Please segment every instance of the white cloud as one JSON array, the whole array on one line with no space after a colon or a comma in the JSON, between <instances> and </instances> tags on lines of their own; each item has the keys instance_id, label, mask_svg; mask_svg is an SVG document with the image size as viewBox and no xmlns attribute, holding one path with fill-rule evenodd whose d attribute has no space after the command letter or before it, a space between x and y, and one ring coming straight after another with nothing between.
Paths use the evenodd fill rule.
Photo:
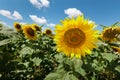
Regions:
<instances>
[{"instance_id":1,"label":"white cloud","mask_svg":"<svg viewBox=\"0 0 120 80\"><path fill-rule=\"evenodd\" d=\"M35 6L36 8L41 9L43 7L49 7L50 2L48 1L50 0L29 0L31 4Z\"/></svg>"},{"instance_id":2,"label":"white cloud","mask_svg":"<svg viewBox=\"0 0 120 80\"><path fill-rule=\"evenodd\" d=\"M43 7L49 7L50 2L48 1L50 0L41 0L41 5L42 3Z\"/></svg>"},{"instance_id":3,"label":"white cloud","mask_svg":"<svg viewBox=\"0 0 120 80\"><path fill-rule=\"evenodd\" d=\"M11 19L12 18L11 13L10 11L4 10L0 10L0 14Z\"/></svg>"},{"instance_id":4,"label":"white cloud","mask_svg":"<svg viewBox=\"0 0 120 80\"><path fill-rule=\"evenodd\" d=\"M87 23L90 24L92 23L95 24L95 22L91 20Z\"/></svg>"},{"instance_id":5,"label":"white cloud","mask_svg":"<svg viewBox=\"0 0 120 80\"><path fill-rule=\"evenodd\" d=\"M21 24L23 25L28 23L23 22L18 22Z\"/></svg>"},{"instance_id":6,"label":"white cloud","mask_svg":"<svg viewBox=\"0 0 120 80\"><path fill-rule=\"evenodd\" d=\"M49 27L53 27L52 28L56 25L52 23L48 24L47 22L47 26Z\"/></svg>"},{"instance_id":7,"label":"white cloud","mask_svg":"<svg viewBox=\"0 0 120 80\"><path fill-rule=\"evenodd\" d=\"M14 12L12 15L15 20L22 20L23 19L19 12L15 11Z\"/></svg>"},{"instance_id":8,"label":"white cloud","mask_svg":"<svg viewBox=\"0 0 120 80\"><path fill-rule=\"evenodd\" d=\"M51 29L53 34L54 34L54 29L56 28L54 28L56 24L51 23L47 23L46 25L42 27L42 31L43 31L48 28Z\"/></svg>"},{"instance_id":9,"label":"white cloud","mask_svg":"<svg viewBox=\"0 0 120 80\"><path fill-rule=\"evenodd\" d=\"M2 26L10 27L10 25L9 25L5 22L4 21L0 21L0 24L4 25Z\"/></svg>"},{"instance_id":10,"label":"white cloud","mask_svg":"<svg viewBox=\"0 0 120 80\"><path fill-rule=\"evenodd\" d=\"M7 23L2 21L0 21L0 24L7 25Z\"/></svg>"},{"instance_id":11,"label":"white cloud","mask_svg":"<svg viewBox=\"0 0 120 80\"><path fill-rule=\"evenodd\" d=\"M6 10L0 10L0 14L10 19L17 20L22 20L23 19L20 13L16 11L14 11L13 15L10 11Z\"/></svg>"},{"instance_id":12,"label":"white cloud","mask_svg":"<svg viewBox=\"0 0 120 80\"><path fill-rule=\"evenodd\" d=\"M83 15L81 11L75 8L69 8L65 10L64 9L64 13L68 15L69 18L76 17L79 15Z\"/></svg>"},{"instance_id":13,"label":"white cloud","mask_svg":"<svg viewBox=\"0 0 120 80\"><path fill-rule=\"evenodd\" d=\"M41 18L35 15L29 15L29 16L32 20L34 22L38 24L47 24L47 20L43 17L41 17Z\"/></svg>"}]
</instances>

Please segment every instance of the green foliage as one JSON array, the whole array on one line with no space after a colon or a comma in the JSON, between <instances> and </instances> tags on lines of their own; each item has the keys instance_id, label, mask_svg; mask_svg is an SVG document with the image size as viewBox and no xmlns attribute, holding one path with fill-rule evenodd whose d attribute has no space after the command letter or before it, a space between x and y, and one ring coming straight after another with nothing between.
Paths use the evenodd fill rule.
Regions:
<instances>
[{"instance_id":1,"label":"green foliage","mask_svg":"<svg viewBox=\"0 0 120 80\"><path fill-rule=\"evenodd\" d=\"M10 79L36 79L34 80L40 79L44 79L47 74L49 74L50 71L54 70L55 66L56 68L58 64L54 56L57 52L56 53L55 45L53 41L49 36L45 35L40 35L39 33L39 37L38 40L34 41L32 41L25 39L23 34L20 32L16 32L13 30L12 29L9 33L8 29L4 29L4 28L0 30L1 38L0 43L0 79L5 79L3 80Z\"/></svg>"},{"instance_id":2,"label":"green foliage","mask_svg":"<svg viewBox=\"0 0 120 80\"><path fill-rule=\"evenodd\" d=\"M0 79L3 80L49 80L119 80L120 78L120 57L115 54L116 52L111 48L111 44L113 46L114 45L119 46L119 44L114 43L112 44L105 42L101 41L96 49L93 49L92 54L85 57L81 59L73 58L69 58L64 55L62 54L64 53L58 53L56 50L56 45L53 40L52 38L47 35L38 34L38 39L34 41L28 40L27 40L21 32L17 32L12 29L4 27L0 27Z\"/></svg>"},{"instance_id":3,"label":"green foliage","mask_svg":"<svg viewBox=\"0 0 120 80\"><path fill-rule=\"evenodd\" d=\"M103 25L100 24L100 26L104 29L110 27L119 27L120 26L120 22L117 22L109 26Z\"/></svg>"},{"instance_id":4,"label":"green foliage","mask_svg":"<svg viewBox=\"0 0 120 80\"><path fill-rule=\"evenodd\" d=\"M94 49L92 54L91 55L87 55L84 59L83 57L82 60L74 58L72 59L70 59L66 57L61 54L57 54L56 57L57 61L60 63L57 68L58 69L56 69L49 74L48 75L45 79L46 80L61 80L59 79L64 80L119 80L120 78L120 69L119 71L120 67L120 64L119 59L120 59L115 53L110 46L111 45L103 42L101 42L98 47L99 48ZM65 78L67 77L68 79Z\"/></svg>"}]
</instances>

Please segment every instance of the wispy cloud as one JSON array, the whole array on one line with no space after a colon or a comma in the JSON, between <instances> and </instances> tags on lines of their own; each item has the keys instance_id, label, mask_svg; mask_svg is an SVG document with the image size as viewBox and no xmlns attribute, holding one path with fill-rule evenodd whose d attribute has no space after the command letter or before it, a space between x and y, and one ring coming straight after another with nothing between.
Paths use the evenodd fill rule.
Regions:
<instances>
[{"instance_id":1,"label":"wispy cloud","mask_svg":"<svg viewBox=\"0 0 120 80\"><path fill-rule=\"evenodd\" d=\"M35 15L29 15L29 16L32 20L34 22L38 24L42 24L40 25L44 24L47 24L47 20L43 17L41 17L41 18Z\"/></svg>"},{"instance_id":2,"label":"wispy cloud","mask_svg":"<svg viewBox=\"0 0 120 80\"><path fill-rule=\"evenodd\" d=\"M55 24L51 23L47 23L48 28L49 27L54 28Z\"/></svg>"},{"instance_id":3,"label":"wispy cloud","mask_svg":"<svg viewBox=\"0 0 120 80\"><path fill-rule=\"evenodd\" d=\"M27 24L26 22L18 22L22 25Z\"/></svg>"},{"instance_id":4,"label":"wispy cloud","mask_svg":"<svg viewBox=\"0 0 120 80\"><path fill-rule=\"evenodd\" d=\"M0 20L0 24L4 25L2 26L10 27L10 25L9 25L5 22Z\"/></svg>"},{"instance_id":5,"label":"wispy cloud","mask_svg":"<svg viewBox=\"0 0 120 80\"><path fill-rule=\"evenodd\" d=\"M43 7L49 7L50 1L48 0L29 0L31 4L35 6L36 8L41 9Z\"/></svg>"},{"instance_id":6,"label":"wispy cloud","mask_svg":"<svg viewBox=\"0 0 120 80\"><path fill-rule=\"evenodd\" d=\"M8 25L6 22L2 21L0 21L0 24L7 25Z\"/></svg>"},{"instance_id":7,"label":"wispy cloud","mask_svg":"<svg viewBox=\"0 0 120 80\"><path fill-rule=\"evenodd\" d=\"M15 11L14 11L13 15L12 13L13 19L18 20L22 20L23 18L19 12Z\"/></svg>"},{"instance_id":8,"label":"wispy cloud","mask_svg":"<svg viewBox=\"0 0 120 80\"><path fill-rule=\"evenodd\" d=\"M23 18L19 12L18 11L14 11L13 14L11 12L7 10L0 10L0 14L10 19L17 20L22 20Z\"/></svg>"},{"instance_id":9,"label":"wispy cloud","mask_svg":"<svg viewBox=\"0 0 120 80\"><path fill-rule=\"evenodd\" d=\"M79 15L83 15L81 11L75 8L69 8L65 10L64 9L64 13L68 15L69 18L76 17Z\"/></svg>"}]
</instances>

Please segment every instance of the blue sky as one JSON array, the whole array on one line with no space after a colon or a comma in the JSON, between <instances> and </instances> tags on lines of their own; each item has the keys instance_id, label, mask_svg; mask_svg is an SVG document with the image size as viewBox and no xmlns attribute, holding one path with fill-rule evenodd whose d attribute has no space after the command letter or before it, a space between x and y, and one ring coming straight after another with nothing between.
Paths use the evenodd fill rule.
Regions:
<instances>
[{"instance_id":1,"label":"blue sky","mask_svg":"<svg viewBox=\"0 0 120 80\"><path fill-rule=\"evenodd\" d=\"M118 21L120 21L120 0L0 0L0 23L2 23L9 26L13 28L13 23L15 22L19 22L22 24L27 23L29 24L36 23L40 25L44 24L44 28L54 28L55 24L61 23L58 21L62 20L67 17L75 16L84 14L85 18L88 18L93 21L97 24L107 25L108 26ZM101 30L102 29L99 25L97 28L97 29Z\"/></svg>"}]
</instances>

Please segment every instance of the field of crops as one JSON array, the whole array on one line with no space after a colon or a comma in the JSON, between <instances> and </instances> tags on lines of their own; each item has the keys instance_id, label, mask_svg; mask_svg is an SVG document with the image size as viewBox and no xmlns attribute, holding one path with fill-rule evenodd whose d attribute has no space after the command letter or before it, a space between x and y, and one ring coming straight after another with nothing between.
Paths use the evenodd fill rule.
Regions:
<instances>
[{"instance_id":1,"label":"field of crops","mask_svg":"<svg viewBox=\"0 0 120 80\"><path fill-rule=\"evenodd\" d=\"M0 80L119 80L120 78L120 56L119 58L120 52L120 23L116 22L115 24L111 24L111 26L106 26L100 25L104 28L103 29L102 31L95 30L96 24L86 19L85 20L83 16L78 16L76 19L74 18L71 19L67 18L61 21L61 23L56 25L55 28L55 32L54 32L50 29L46 29L44 32L42 29L43 26L40 26L36 24L19 24L19 22L15 22L14 25L14 29L8 27L3 25L4 24L0 24Z\"/></svg>"}]
</instances>

